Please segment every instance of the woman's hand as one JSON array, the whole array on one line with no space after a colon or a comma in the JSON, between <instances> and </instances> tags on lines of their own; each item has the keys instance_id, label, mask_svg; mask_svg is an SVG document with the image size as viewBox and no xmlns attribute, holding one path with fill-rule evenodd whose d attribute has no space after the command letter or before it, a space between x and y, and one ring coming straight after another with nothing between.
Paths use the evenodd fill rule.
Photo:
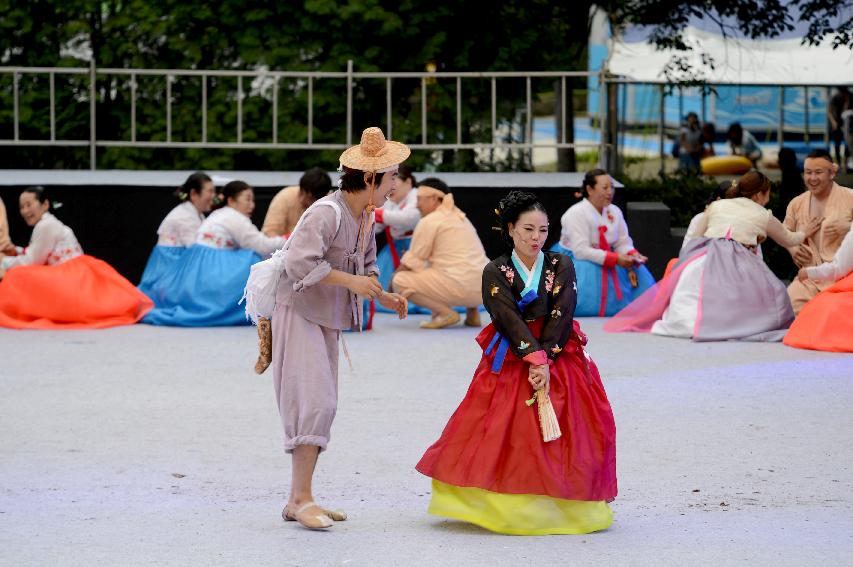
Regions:
<instances>
[{"instance_id":1,"label":"woman's hand","mask_svg":"<svg viewBox=\"0 0 853 567\"><path fill-rule=\"evenodd\" d=\"M529 372L528 381L535 390L544 389L546 395L549 391L550 383L550 367L547 363L543 365L531 365L529 368Z\"/></svg>"},{"instance_id":2,"label":"woman's hand","mask_svg":"<svg viewBox=\"0 0 853 567\"><path fill-rule=\"evenodd\" d=\"M387 292L380 295L377 300L379 304L388 309L395 311L398 315L400 319L406 318L408 310L408 302L404 297L396 293Z\"/></svg>"},{"instance_id":3,"label":"woman's hand","mask_svg":"<svg viewBox=\"0 0 853 567\"><path fill-rule=\"evenodd\" d=\"M372 299L379 297L383 292L382 288L378 281L373 277L354 275L350 275L350 279L347 288L351 290L353 293Z\"/></svg>"},{"instance_id":4,"label":"woman's hand","mask_svg":"<svg viewBox=\"0 0 853 567\"><path fill-rule=\"evenodd\" d=\"M617 265L624 268L630 268L635 266L635 264L641 264L647 262L647 257L644 256L638 253L634 253L630 254L618 254Z\"/></svg>"},{"instance_id":5,"label":"woman's hand","mask_svg":"<svg viewBox=\"0 0 853 567\"><path fill-rule=\"evenodd\" d=\"M811 218L804 229L804 233L806 238L810 238L816 234L820 229L824 219L822 218Z\"/></svg>"},{"instance_id":6,"label":"woman's hand","mask_svg":"<svg viewBox=\"0 0 853 567\"><path fill-rule=\"evenodd\" d=\"M797 275L797 279L801 281L805 281L805 280L809 279L808 273L806 269L807 268L800 268Z\"/></svg>"}]
</instances>

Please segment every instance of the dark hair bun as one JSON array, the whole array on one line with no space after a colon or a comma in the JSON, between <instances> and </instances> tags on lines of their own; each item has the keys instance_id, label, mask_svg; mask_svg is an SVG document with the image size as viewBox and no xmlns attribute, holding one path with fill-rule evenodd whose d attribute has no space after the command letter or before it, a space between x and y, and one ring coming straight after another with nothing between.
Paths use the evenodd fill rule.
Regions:
<instances>
[{"instance_id":1,"label":"dark hair bun","mask_svg":"<svg viewBox=\"0 0 853 567\"><path fill-rule=\"evenodd\" d=\"M512 250L514 244L512 238L509 233L509 224L515 224L520 216L524 213L529 211L538 210L546 214L545 208L534 194L528 192L513 190L500 201L496 210L499 221L498 229L505 244Z\"/></svg>"},{"instance_id":2,"label":"dark hair bun","mask_svg":"<svg viewBox=\"0 0 853 567\"><path fill-rule=\"evenodd\" d=\"M517 210L524 211L539 201L534 194L528 192L513 190L502 199L499 203L500 216L504 216ZM520 213L516 213L515 218L516 221Z\"/></svg>"}]
</instances>

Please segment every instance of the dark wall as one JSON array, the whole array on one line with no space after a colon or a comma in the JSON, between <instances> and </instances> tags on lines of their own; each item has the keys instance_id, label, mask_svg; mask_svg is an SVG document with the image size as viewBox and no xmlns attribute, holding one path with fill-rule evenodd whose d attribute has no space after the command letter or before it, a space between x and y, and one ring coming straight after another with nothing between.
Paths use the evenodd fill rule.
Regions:
<instances>
[{"instance_id":1,"label":"dark wall","mask_svg":"<svg viewBox=\"0 0 853 567\"><path fill-rule=\"evenodd\" d=\"M138 283L150 252L157 240L156 231L163 218L178 202L173 196L173 189L165 187L123 186L47 186L52 200L61 202L63 206L53 212L59 219L73 229L86 253L108 262L132 282ZM498 235L492 228L496 223L494 211L500 199L512 189L506 188L478 187L453 187L453 193L457 204L468 216L477 229L488 255L493 258L504 252ZM537 195L548 211L551 227L547 246L558 240L560 232L560 218L567 208L576 201L573 188L522 188ZM9 219L11 238L16 245L24 246L29 240L31 229L25 225L18 212L18 198L24 186L2 186L0 195L6 206ZM256 207L252 219L257 226L261 225L270 201L280 187L256 187ZM625 201L630 200L630 192L620 189L617 193L617 204L624 208Z\"/></svg>"}]
</instances>

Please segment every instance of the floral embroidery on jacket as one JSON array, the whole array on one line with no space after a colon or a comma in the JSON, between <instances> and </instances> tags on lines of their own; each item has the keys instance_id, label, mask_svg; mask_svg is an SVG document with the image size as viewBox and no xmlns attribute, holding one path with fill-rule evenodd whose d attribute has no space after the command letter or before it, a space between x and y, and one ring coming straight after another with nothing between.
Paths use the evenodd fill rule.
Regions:
<instances>
[{"instance_id":1,"label":"floral embroidery on jacket","mask_svg":"<svg viewBox=\"0 0 853 567\"><path fill-rule=\"evenodd\" d=\"M558 318L562 316L560 309L555 307L552 311L551 314L552 318Z\"/></svg>"},{"instance_id":2,"label":"floral embroidery on jacket","mask_svg":"<svg viewBox=\"0 0 853 567\"><path fill-rule=\"evenodd\" d=\"M545 286L546 292L551 292L554 285L554 279L555 275L554 272L550 270L546 270L545 282ZM559 288L559 283L557 287Z\"/></svg>"},{"instance_id":3,"label":"floral embroidery on jacket","mask_svg":"<svg viewBox=\"0 0 853 567\"><path fill-rule=\"evenodd\" d=\"M551 352L556 355L557 354L558 354L563 350L560 347L555 345L555 346L551 348Z\"/></svg>"},{"instance_id":4,"label":"floral embroidery on jacket","mask_svg":"<svg viewBox=\"0 0 853 567\"><path fill-rule=\"evenodd\" d=\"M201 242L211 245L216 248L231 249L237 248L236 243L230 239L210 233L205 232L201 236Z\"/></svg>"},{"instance_id":5,"label":"floral embroidery on jacket","mask_svg":"<svg viewBox=\"0 0 853 567\"><path fill-rule=\"evenodd\" d=\"M499 291L499 287L495 284L493 283L491 286L490 290L490 294L493 298Z\"/></svg>"},{"instance_id":6,"label":"floral embroidery on jacket","mask_svg":"<svg viewBox=\"0 0 853 567\"><path fill-rule=\"evenodd\" d=\"M82 249L79 244L71 246L66 246L65 248L55 249L50 252L46 260L46 265L54 265L59 264L83 254Z\"/></svg>"},{"instance_id":7,"label":"floral embroidery on jacket","mask_svg":"<svg viewBox=\"0 0 853 567\"><path fill-rule=\"evenodd\" d=\"M511 286L514 281L515 273L512 268L505 265L501 265L500 270L502 271L509 282Z\"/></svg>"},{"instance_id":8,"label":"floral embroidery on jacket","mask_svg":"<svg viewBox=\"0 0 853 567\"><path fill-rule=\"evenodd\" d=\"M524 350L530 347L530 343L526 343L528 342L522 340L519 345L519 350Z\"/></svg>"},{"instance_id":9,"label":"floral embroidery on jacket","mask_svg":"<svg viewBox=\"0 0 853 567\"><path fill-rule=\"evenodd\" d=\"M554 286L553 290L553 294L554 296L558 295L558 294L561 289L561 285L559 284L558 284Z\"/></svg>"}]
</instances>

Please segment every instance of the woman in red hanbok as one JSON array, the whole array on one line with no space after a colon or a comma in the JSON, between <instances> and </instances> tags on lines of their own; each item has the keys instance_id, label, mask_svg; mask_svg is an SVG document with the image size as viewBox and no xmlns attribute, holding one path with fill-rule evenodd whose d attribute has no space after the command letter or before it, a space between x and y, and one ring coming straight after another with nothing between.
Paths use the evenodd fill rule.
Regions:
<instances>
[{"instance_id":1,"label":"woman in red hanbok","mask_svg":"<svg viewBox=\"0 0 853 567\"><path fill-rule=\"evenodd\" d=\"M499 533L529 535L589 533L607 528L613 520L608 504L617 494L615 463L615 427L612 412L597 369L585 351L586 338L573 318L576 301L575 273L571 259L562 254L541 251L548 234L548 219L544 209L533 194L514 191L501 201L498 212L503 236L511 251L486 265L482 281L483 301L493 320L476 339L484 352L466 396L446 426L439 440L426 451L416 469L434 480L430 513L471 522ZM562 435L555 440L544 442L538 415L529 399L537 389L548 391Z\"/></svg>"}]
</instances>

